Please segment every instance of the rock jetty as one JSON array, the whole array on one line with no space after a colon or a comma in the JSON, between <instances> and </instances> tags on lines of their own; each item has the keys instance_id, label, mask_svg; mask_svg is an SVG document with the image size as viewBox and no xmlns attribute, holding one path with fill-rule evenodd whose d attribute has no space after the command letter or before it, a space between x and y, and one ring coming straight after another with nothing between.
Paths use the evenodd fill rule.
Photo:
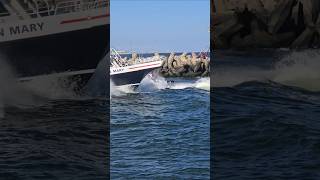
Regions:
<instances>
[{"instance_id":1,"label":"rock jetty","mask_svg":"<svg viewBox=\"0 0 320 180\"><path fill-rule=\"evenodd\" d=\"M233 48L316 48L320 47L320 0L211 0L212 6L211 12L212 14L211 22L212 44L214 49Z\"/></svg>"},{"instance_id":2,"label":"rock jetty","mask_svg":"<svg viewBox=\"0 0 320 180\"><path fill-rule=\"evenodd\" d=\"M210 62L209 57L202 53L199 54L193 53L191 55L187 55L187 53L184 53L180 55L175 55L175 53L171 53L163 62L159 72L163 77L190 77L209 76L210 70Z\"/></svg>"}]
</instances>

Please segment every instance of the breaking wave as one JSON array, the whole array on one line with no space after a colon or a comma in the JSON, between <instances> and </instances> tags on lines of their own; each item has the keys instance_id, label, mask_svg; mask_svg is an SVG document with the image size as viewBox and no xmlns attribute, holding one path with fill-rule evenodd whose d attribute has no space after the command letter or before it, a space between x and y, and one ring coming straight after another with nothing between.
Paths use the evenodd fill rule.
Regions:
<instances>
[{"instance_id":1,"label":"breaking wave","mask_svg":"<svg viewBox=\"0 0 320 180\"><path fill-rule=\"evenodd\" d=\"M171 79L169 80L163 77L159 76L153 77L150 72L143 80L142 80L138 88L135 88L131 86L123 86L119 87L115 86L111 79L110 82L110 97L113 96L120 96L128 94L137 93L148 93L155 92L160 90L169 89L182 89L193 88L202 90L206 91L210 91L210 78L208 77L194 79L190 79L186 80L186 79L177 78Z\"/></svg>"},{"instance_id":2,"label":"breaking wave","mask_svg":"<svg viewBox=\"0 0 320 180\"><path fill-rule=\"evenodd\" d=\"M115 86L112 80L110 78L110 98L112 98L112 96L122 96L127 94L136 93L137 93L134 88L135 87L129 86Z\"/></svg>"},{"instance_id":3,"label":"breaking wave","mask_svg":"<svg viewBox=\"0 0 320 180\"><path fill-rule=\"evenodd\" d=\"M237 67L232 67L218 68L214 71L212 83L212 87L232 87L238 85L242 83L251 81L268 82L272 81L273 82L279 83L284 85L297 87L312 91L320 91L320 86L319 82L320 78L320 50L306 50L304 51L294 51L281 58L273 67L272 69L263 69L255 66Z\"/></svg>"},{"instance_id":4,"label":"breaking wave","mask_svg":"<svg viewBox=\"0 0 320 180\"><path fill-rule=\"evenodd\" d=\"M86 87L86 92L80 95L74 91L78 85L77 79L71 79L67 77L59 77L48 75L40 76L24 82L20 82L17 77L14 71L7 62L5 57L0 55L0 86L1 84L0 93L0 118L3 118L5 115L5 107L29 108L44 105L50 102L50 100L85 100L95 98L98 96L105 95L107 87L106 78L107 77L106 73L106 64L108 55L102 60L98 66L96 71L88 83Z\"/></svg>"},{"instance_id":5,"label":"breaking wave","mask_svg":"<svg viewBox=\"0 0 320 180\"><path fill-rule=\"evenodd\" d=\"M0 118L3 118L5 115L5 110L4 110L6 106L13 106L15 107L24 108L35 105L39 105L43 103L43 99L34 92L21 84L21 83L18 82L14 72L6 62L4 57L0 57L0 82L1 86L0 91Z\"/></svg>"},{"instance_id":6,"label":"breaking wave","mask_svg":"<svg viewBox=\"0 0 320 180\"><path fill-rule=\"evenodd\" d=\"M307 50L302 52L293 52L287 56L282 59L279 63L277 63L275 68L274 73L273 81L286 85L290 86L294 86L302 88L313 91L320 91L320 86L319 82L320 78L320 50Z\"/></svg>"},{"instance_id":7,"label":"breaking wave","mask_svg":"<svg viewBox=\"0 0 320 180\"><path fill-rule=\"evenodd\" d=\"M210 78L208 77L194 79L190 79L176 78L166 79L160 76L152 77L151 75L147 75L142 81L140 86L139 87L140 92L147 92L151 90L174 89L181 89L192 88L204 90L209 91L210 89Z\"/></svg>"}]
</instances>

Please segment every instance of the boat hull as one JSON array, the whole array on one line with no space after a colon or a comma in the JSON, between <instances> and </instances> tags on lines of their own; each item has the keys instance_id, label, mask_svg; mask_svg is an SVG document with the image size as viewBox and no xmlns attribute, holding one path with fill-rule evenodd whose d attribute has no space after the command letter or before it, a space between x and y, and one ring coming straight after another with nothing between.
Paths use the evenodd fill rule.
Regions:
<instances>
[{"instance_id":1,"label":"boat hull","mask_svg":"<svg viewBox=\"0 0 320 180\"><path fill-rule=\"evenodd\" d=\"M111 75L111 79L113 84L116 86L133 85L139 85L141 81L142 81L145 76L154 70L158 68L159 67L153 67L155 68L141 69L143 70L129 72L116 74Z\"/></svg>"},{"instance_id":2,"label":"boat hull","mask_svg":"<svg viewBox=\"0 0 320 180\"><path fill-rule=\"evenodd\" d=\"M90 70L94 70L99 62L107 52L109 49L109 36L110 28L108 24L90 28L66 32L30 38L5 42L0 43L0 53L11 67L15 73L19 78L30 77L49 74L67 72L75 72L73 74L81 74L83 71L86 74L92 74L93 71L87 71Z\"/></svg>"}]
</instances>

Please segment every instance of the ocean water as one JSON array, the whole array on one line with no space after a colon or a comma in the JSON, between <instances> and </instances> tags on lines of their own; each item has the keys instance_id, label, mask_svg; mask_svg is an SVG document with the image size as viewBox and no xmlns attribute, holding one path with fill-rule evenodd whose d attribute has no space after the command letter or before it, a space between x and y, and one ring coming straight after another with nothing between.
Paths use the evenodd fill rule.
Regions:
<instances>
[{"instance_id":1,"label":"ocean water","mask_svg":"<svg viewBox=\"0 0 320 180\"><path fill-rule=\"evenodd\" d=\"M69 89L62 88L61 84L54 78L45 77L26 83L17 83L13 72L3 59L0 58L0 82L1 86L0 91L0 179L78 179L107 179L109 176L109 126L108 115L109 99L104 97L103 93L98 92L103 90L93 86L90 88L96 91L89 95L83 96L79 96ZM95 73L95 81L105 82L105 77Z\"/></svg>"},{"instance_id":2,"label":"ocean water","mask_svg":"<svg viewBox=\"0 0 320 180\"><path fill-rule=\"evenodd\" d=\"M210 179L210 142L209 138L210 118L210 95L209 90L210 82L209 78L196 79L192 81L188 80L181 80L175 84L167 84L166 80L160 77L153 79L148 76L142 81L141 87L136 90L128 88L117 88L111 85L111 115L110 132L111 146L110 163L111 179Z\"/></svg>"},{"instance_id":3,"label":"ocean water","mask_svg":"<svg viewBox=\"0 0 320 180\"><path fill-rule=\"evenodd\" d=\"M320 87L319 83L320 73L320 50L295 51L281 50L263 50L252 53L228 51L217 51L214 55L214 72L213 87L211 95L213 100L212 109L213 115L212 122L212 146L213 150L212 173L214 179L320 179L320 123L319 119L320 113Z\"/></svg>"}]
</instances>

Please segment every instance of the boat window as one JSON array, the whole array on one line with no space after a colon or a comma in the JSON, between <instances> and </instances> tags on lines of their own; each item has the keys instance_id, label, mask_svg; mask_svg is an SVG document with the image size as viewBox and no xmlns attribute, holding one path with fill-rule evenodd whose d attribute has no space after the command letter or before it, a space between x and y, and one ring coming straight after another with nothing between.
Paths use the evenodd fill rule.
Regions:
<instances>
[{"instance_id":1,"label":"boat window","mask_svg":"<svg viewBox=\"0 0 320 180\"><path fill-rule=\"evenodd\" d=\"M9 13L5 7L4 7L3 3L0 3L0 17L7 16L9 15Z\"/></svg>"}]
</instances>

